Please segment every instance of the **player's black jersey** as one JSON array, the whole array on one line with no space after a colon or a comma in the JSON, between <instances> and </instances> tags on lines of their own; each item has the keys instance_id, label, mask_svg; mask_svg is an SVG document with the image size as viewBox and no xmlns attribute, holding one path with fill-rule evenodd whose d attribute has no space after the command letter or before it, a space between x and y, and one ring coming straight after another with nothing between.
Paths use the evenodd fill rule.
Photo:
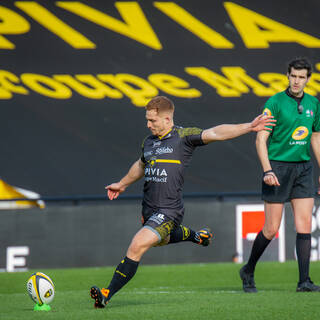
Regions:
<instances>
[{"instance_id":1,"label":"player's black jersey","mask_svg":"<svg viewBox=\"0 0 320 320\"><path fill-rule=\"evenodd\" d=\"M185 168L189 165L195 147L204 145L201 137L202 129L196 128L185 128L174 126L173 129L164 136L160 137L153 135L148 136L144 141L142 145L142 155L141 159L145 165L145 178L144 189L143 206L147 205L150 208L154 208L179 209L183 208L182 195L182 189L184 181Z\"/></svg>"}]
</instances>

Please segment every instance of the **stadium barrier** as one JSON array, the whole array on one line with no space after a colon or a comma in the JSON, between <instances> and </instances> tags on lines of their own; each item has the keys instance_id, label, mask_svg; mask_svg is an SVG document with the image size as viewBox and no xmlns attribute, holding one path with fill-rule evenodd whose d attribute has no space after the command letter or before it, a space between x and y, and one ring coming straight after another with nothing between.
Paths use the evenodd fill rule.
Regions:
<instances>
[{"instance_id":1,"label":"stadium barrier","mask_svg":"<svg viewBox=\"0 0 320 320\"><path fill-rule=\"evenodd\" d=\"M34 208L30 209L4 210L0 211L0 267L2 271L18 271L35 268L85 267L90 266L107 266L116 265L124 256L131 239L140 226L141 201L138 197L129 199L122 197L120 201L107 201L96 203L77 205L50 205L43 209ZM234 195L223 201L217 197L213 198L205 195L201 197L191 196L184 199L186 209L185 218L183 224L196 230L206 226L211 227L215 238L211 246L206 248L189 243L174 244L164 247L151 249L143 258L142 263L147 264L159 264L209 262L223 262L232 261L235 254L241 255L239 261L246 260L249 251L255 234L261 226L262 221L258 219L258 224L253 230L247 223L255 219L245 219L248 212L258 213L263 211L263 203L254 197L250 199L243 197L236 199ZM288 203L285 208L284 242L279 245L281 239L275 239L265 253L262 260L294 260L295 233L291 208ZM320 202L317 198L313 218L312 249L311 256L312 260L318 260L320 255ZM239 211L243 212L242 225L239 230ZM259 209L251 210L252 206ZM242 247L242 252L237 251Z\"/></svg>"}]
</instances>

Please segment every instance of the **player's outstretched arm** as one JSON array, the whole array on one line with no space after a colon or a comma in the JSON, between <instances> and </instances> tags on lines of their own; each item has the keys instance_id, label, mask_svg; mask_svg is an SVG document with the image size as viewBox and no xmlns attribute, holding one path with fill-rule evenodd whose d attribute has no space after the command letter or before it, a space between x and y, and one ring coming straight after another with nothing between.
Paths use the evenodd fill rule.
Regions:
<instances>
[{"instance_id":1,"label":"player's outstretched arm","mask_svg":"<svg viewBox=\"0 0 320 320\"><path fill-rule=\"evenodd\" d=\"M273 131L270 127L275 126L276 120L273 119L273 116L259 115L251 123L235 124L225 124L214 127L207 129L202 132L202 139L204 143L209 143L215 141L227 140L232 139L250 132L257 132L263 130Z\"/></svg>"},{"instance_id":2,"label":"player's outstretched arm","mask_svg":"<svg viewBox=\"0 0 320 320\"><path fill-rule=\"evenodd\" d=\"M111 200L116 199L119 195L120 193L124 192L127 187L144 176L144 163L139 159L132 165L128 172L119 182L113 183L105 187L107 191L108 198Z\"/></svg>"}]
</instances>

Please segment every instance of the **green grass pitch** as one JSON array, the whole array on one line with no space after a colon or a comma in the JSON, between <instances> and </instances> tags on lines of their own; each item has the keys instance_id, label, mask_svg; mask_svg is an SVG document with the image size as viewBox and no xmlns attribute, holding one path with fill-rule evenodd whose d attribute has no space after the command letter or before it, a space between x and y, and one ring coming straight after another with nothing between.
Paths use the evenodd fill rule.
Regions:
<instances>
[{"instance_id":1,"label":"green grass pitch","mask_svg":"<svg viewBox=\"0 0 320 320\"><path fill-rule=\"evenodd\" d=\"M166 265L147 266L141 265L136 275L129 284L114 296L107 308L97 310L93 309L93 301L89 296L89 289L91 285L105 286L112 276L114 269L109 267L101 268L54 269L31 270L27 272L11 273L0 273L0 320L55 319L71 320L94 319L130 320L137 319L149 320L158 319L186 320L191 319L270 319L318 319L320 315L320 293L296 293L297 269L297 263L292 261L284 263L262 262L258 265L256 272L256 279L258 294L247 294L243 293L238 273L240 266L232 263ZM26 283L29 275L37 270L45 273L53 279L56 289L56 296L51 305L52 310L48 312L42 311L33 311L34 304L27 294ZM315 283L320 284L320 262L312 262L311 267L311 278Z\"/></svg>"}]
</instances>

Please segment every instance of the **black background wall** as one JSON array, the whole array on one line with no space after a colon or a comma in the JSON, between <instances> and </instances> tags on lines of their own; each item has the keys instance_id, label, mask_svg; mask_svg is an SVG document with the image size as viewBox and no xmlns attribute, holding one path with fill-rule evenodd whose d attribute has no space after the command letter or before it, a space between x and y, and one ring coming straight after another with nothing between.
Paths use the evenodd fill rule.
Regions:
<instances>
[{"instance_id":1,"label":"black background wall","mask_svg":"<svg viewBox=\"0 0 320 320\"><path fill-rule=\"evenodd\" d=\"M44 196L89 195L105 195L104 186L123 177L132 162L139 158L141 141L149 133L145 125L144 104L152 97L159 94L169 96L176 104L176 124L206 128L223 123L249 122L260 112L268 97L286 87L286 63L293 57L304 56L310 59L314 68L314 74L307 88L309 94L320 96L320 54L319 1L245 1L177 0L173 2L157 1L16 1L2 0L0 4L0 151L0 177L10 184L35 191ZM114 265L122 258L131 238L139 227L139 202L122 202L93 206L49 206L44 210L0 211L0 267L5 268L7 246L30 246L30 254L27 259L27 267L57 267ZM259 191L261 173L254 146L255 134L249 134L231 141L219 142L196 150L191 166L186 174L185 192L229 192ZM187 200L185 224L198 228L208 225L212 227L216 236L213 246L207 249L187 244L152 249L144 258L144 263L163 263L205 261L230 261L235 249L235 202L212 202L207 199L200 202ZM293 259L294 230L289 217L287 226L287 259ZM142 181L128 188L127 194L141 194ZM317 235L313 244L318 245Z\"/></svg>"},{"instance_id":2,"label":"black background wall","mask_svg":"<svg viewBox=\"0 0 320 320\"><path fill-rule=\"evenodd\" d=\"M319 96L320 39L318 15L320 7L319 1L250 1L240 0L232 2L203 0L199 1L173 1L174 11L169 2L135 1L130 2L114 1L15 1L3 0L0 4L1 29L0 48L0 94L1 114L0 121L1 177L10 184L51 196L103 194L105 185L119 179L139 156L141 140L148 134L144 117L143 102L157 94L168 95L176 103L176 123L183 126L195 126L206 128L223 123L247 122L259 113L267 98L285 85L282 81L266 82L262 76L286 74L286 61L296 56L306 56L311 60L317 75L309 92ZM186 177L185 192L256 191L259 187L260 169L254 147L254 133L231 141L216 143L197 151ZM186 81L175 85L175 91L151 82L150 76L159 73L173 76ZM114 94L94 95L93 88L78 75L89 76ZM188 68L204 68L223 78L204 81ZM101 74L113 77L125 74L127 79L118 84L105 82L98 78ZM139 183L128 189L128 194L138 194L142 188ZM240 29L247 25L259 32L257 37ZM295 35L288 39L289 30L282 31L283 26L292 28ZM264 48L257 44L262 38L270 37ZM80 4L87 7L79 13L71 12ZM216 88L220 83L229 93L224 95ZM283 39L275 40L274 29L282 34ZM143 14L144 18L136 19L138 12ZM249 38L255 40L253 45L246 42ZM239 78L239 74L248 75L247 79ZM67 78L78 86L66 83ZM143 39L149 39L151 44L143 43ZM152 31L154 35L146 34L146 30ZM149 92L141 94L142 87ZM220 36L220 40L215 39L214 33ZM249 11L249 18L242 13ZM170 9L166 14L163 6ZM205 38L208 29L211 33ZM227 76L233 70L235 74Z\"/></svg>"}]
</instances>

